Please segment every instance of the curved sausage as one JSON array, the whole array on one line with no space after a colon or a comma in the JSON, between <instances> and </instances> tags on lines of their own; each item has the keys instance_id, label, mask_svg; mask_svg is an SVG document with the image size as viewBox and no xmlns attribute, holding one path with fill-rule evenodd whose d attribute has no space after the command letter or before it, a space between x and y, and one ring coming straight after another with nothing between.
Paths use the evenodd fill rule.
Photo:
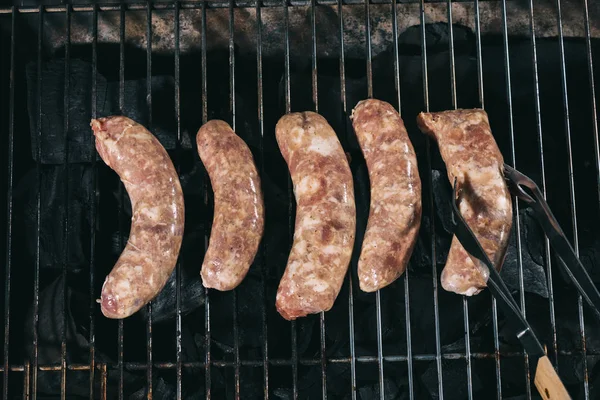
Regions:
<instances>
[{"instance_id":1,"label":"curved sausage","mask_svg":"<svg viewBox=\"0 0 600 400\"><path fill-rule=\"evenodd\" d=\"M447 111L436 113L420 113L417 119L418 125L422 132L432 136L437 142L443 159L447 167L449 181L453 184L456 176L462 194L459 208L461 213L498 271L501 268L507 249L512 223L512 201L503 174L503 159L492 134L486 112L480 109ZM472 259L455 237L453 237L446 264L441 276L441 283L445 290L469 296L479 293L487 284L489 270L476 259Z\"/></svg>"},{"instance_id":2,"label":"curved sausage","mask_svg":"<svg viewBox=\"0 0 600 400\"><path fill-rule=\"evenodd\" d=\"M100 301L103 314L109 318L125 318L136 312L156 296L162 289L175 267L181 245L184 228L184 203L182 191L177 173L166 151L154 135L141 125L128 118L119 116L91 120L91 124L95 137L97 151L106 164L116 172L124 184L132 204L132 221L130 235L126 246L113 269L104 282Z\"/></svg>"},{"instance_id":3,"label":"curved sausage","mask_svg":"<svg viewBox=\"0 0 600 400\"><path fill-rule=\"evenodd\" d=\"M214 215L209 244L203 263L201 272L202 282L205 287L223 291L230 290L239 285L246 275L256 255L264 229L264 206L260 178L251 152L246 144L231 128L225 121L213 120L203 125L198 132L196 138L199 155L208 173L214 193Z\"/></svg>"},{"instance_id":4,"label":"curved sausage","mask_svg":"<svg viewBox=\"0 0 600 400\"><path fill-rule=\"evenodd\" d=\"M313 112L285 114L278 122L276 128L276 139L291 174L297 206L294 239L285 272L279 286L276 299L277 310L285 319L289 320L330 309L340 291L350 260L355 237L356 215L352 175L343 149L334 131L323 117Z\"/></svg>"},{"instance_id":5,"label":"curved sausage","mask_svg":"<svg viewBox=\"0 0 600 400\"><path fill-rule=\"evenodd\" d=\"M373 292L394 282L405 270L416 242L421 220L421 185L415 152L400 115L389 103L374 99L368 99L358 103L351 115L354 129L368 168L371 193L369 218L358 263L358 273L360 289L367 292Z\"/></svg>"}]
</instances>

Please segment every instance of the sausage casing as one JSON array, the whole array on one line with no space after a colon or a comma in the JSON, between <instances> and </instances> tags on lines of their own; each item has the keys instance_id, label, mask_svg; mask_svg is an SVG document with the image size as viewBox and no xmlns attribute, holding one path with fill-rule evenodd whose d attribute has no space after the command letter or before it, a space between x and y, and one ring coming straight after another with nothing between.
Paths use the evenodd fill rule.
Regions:
<instances>
[{"instance_id":1,"label":"sausage casing","mask_svg":"<svg viewBox=\"0 0 600 400\"><path fill-rule=\"evenodd\" d=\"M363 291L372 292L387 286L397 279L405 270L416 242L421 220L421 185L415 152L400 115L389 103L374 99L368 99L358 103L352 114L353 127L366 162L369 174L371 196L369 218L358 263L359 286Z\"/></svg>"},{"instance_id":2,"label":"sausage casing","mask_svg":"<svg viewBox=\"0 0 600 400\"><path fill-rule=\"evenodd\" d=\"M276 138L291 175L297 205L294 238L286 269L279 286L276 299L276 307L281 315L289 320L330 309L340 291L350 260L355 237L356 215L352 175L343 149L334 131L323 117L313 112L287 114L280 119L276 127Z\"/></svg>"},{"instance_id":3,"label":"sausage casing","mask_svg":"<svg viewBox=\"0 0 600 400\"><path fill-rule=\"evenodd\" d=\"M457 110L434 113L420 113L417 119L418 125L422 132L432 136L437 142L448 172L448 177L452 185L456 177L461 193L459 208L461 213L498 271L501 267L507 250L512 223L512 201L504 178L503 169L504 160L493 137L486 112L479 109ZM479 293L486 286L489 275L488 269L477 260L471 258L457 239L453 237L446 264L441 276L443 289L468 296Z\"/></svg>"},{"instance_id":4,"label":"sausage casing","mask_svg":"<svg viewBox=\"0 0 600 400\"><path fill-rule=\"evenodd\" d=\"M133 314L155 297L164 286L175 267L181 245L184 228L184 201L178 175L167 152L154 135L141 125L128 118L119 116L91 120L91 124L95 137L97 151L106 164L116 172L125 186L132 205L132 221L130 235L126 246L103 285L100 304L103 314L109 318L125 318Z\"/></svg>"},{"instance_id":5,"label":"sausage casing","mask_svg":"<svg viewBox=\"0 0 600 400\"><path fill-rule=\"evenodd\" d=\"M225 121L213 120L203 125L198 132L196 138L199 155L208 173L214 193L214 215L209 244L203 263L201 272L202 282L205 287L223 291L230 290L239 285L246 275L256 255L264 229L264 206L260 178L250 150L246 144L231 128Z\"/></svg>"}]
</instances>

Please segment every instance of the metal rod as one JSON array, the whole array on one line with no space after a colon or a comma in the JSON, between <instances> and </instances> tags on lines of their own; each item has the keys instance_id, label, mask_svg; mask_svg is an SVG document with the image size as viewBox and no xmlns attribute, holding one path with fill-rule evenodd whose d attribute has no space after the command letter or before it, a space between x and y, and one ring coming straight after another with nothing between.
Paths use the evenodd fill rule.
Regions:
<instances>
[{"instance_id":1,"label":"metal rod","mask_svg":"<svg viewBox=\"0 0 600 400\"><path fill-rule=\"evenodd\" d=\"M289 12L288 7L287 0L282 0L283 5L284 21L284 73L285 95L285 112L290 114L291 110L291 95L290 72L290 61L289 38Z\"/></svg>"},{"instance_id":2,"label":"metal rod","mask_svg":"<svg viewBox=\"0 0 600 400\"><path fill-rule=\"evenodd\" d=\"M90 299L89 310L89 341L90 345L89 363L90 367L89 386L89 396L90 400L94 400L95 374L95 310L97 305L95 297L95 260L96 228L98 193L98 180L96 164L96 151L93 143L90 147L90 154L92 173L92 191L90 201L90 260L89 267L90 271L89 280ZM97 6L94 6L92 17L92 84L91 107L91 118L97 118L97 52L98 30L98 11Z\"/></svg>"},{"instance_id":3,"label":"metal rod","mask_svg":"<svg viewBox=\"0 0 600 400\"><path fill-rule=\"evenodd\" d=\"M545 162L543 139L541 115L540 95L537 56L536 35L533 0L529 0L530 36L532 44L532 53L533 75L535 99L534 101L538 144L540 159L540 164L541 182L540 189L546 199L546 185ZM550 318L552 337L552 352L554 356L554 366L557 371L559 370L556 320L555 311L552 272L552 262L550 252L550 246L548 238L544 237L544 250L549 298Z\"/></svg>"},{"instance_id":4,"label":"metal rod","mask_svg":"<svg viewBox=\"0 0 600 400\"><path fill-rule=\"evenodd\" d=\"M181 100L180 77L180 3L175 1L174 16L174 39L175 41L174 58L175 99L174 100L176 117L177 120L176 131L177 140L176 145L176 167L179 175L180 171L181 151L182 134L181 125ZM181 303L181 261L178 260L176 266L176 365L176 395L178 400L181 400L183 396L182 385L182 365L183 361L182 354L182 326Z\"/></svg>"},{"instance_id":5,"label":"metal rod","mask_svg":"<svg viewBox=\"0 0 600 400\"><path fill-rule=\"evenodd\" d=\"M570 207L573 231L573 246L578 257L579 253L578 227L577 216L573 164L572 144L571 137L570 116L568 94L565 57L564 38L562 23L562 19L561 0L556 0L557 21L559 37L559 50L561 61L560 67L561 75L561 83L563 102L565 121L565 133L567 145L568 159L568 168L570 199ZM584 382L585 400L589 399L590 395L589 390L589 379L586 352L586 338L582 298L581 294L578 294L578 308L579 314L580 336L583 356L581 360L582 364Z\"/></svg>"},{"instance_id":6,"label":"metal rod","mask_svg":"<svg viewBox=\"0 0 600 400\"><path fill-rule=\"evenodd\" d=\"M316 0L311 0L310 18L311 24L311 50L312 72L311 77L312 89L312 93L313 107L315 112L319 113L318 102L318 83L317 60L317 44L316 21Z\"/></svg>"},{"instance_id":7,"label":"metal rod","mask_svg":"<svg viewBox=\"0 0 600 400\"><path fill-rule=\"evenodd\" d=\"M366 64L367 72L366 70L367 83L368 97L371 98L373 97L373 91L372 68L372 57L371 34L370 9L370 4L369 0L364 0L365 16L365 31L366 53Z\"/></svg>"},{"instance_id":8,"label":"metal rod","mask_svg":"<svg viewBox=\"0 0 600 400\"><path fill-rule=\"evenodd\" d=\"M228 2L220 0L206 1L206 7L210 9L220 9L228 7ZM137 11L146 10L147 2L137 2L127 3L126 8L127 11ZM201 8L201 2L191 0L187 1L181 1L180 8L183 10ZM175 5L171 2L157 2L152 7L157 10L173 10ZM119 6L109 2L98 5L101 11L119 11ZM37 7L27 6L16 7L15 13L37 13ZM47 13L60 13L65 11L65 6L54 5L45 7ZM236 7L243 8L247 8L256 3L256 0L244 0L236 2ZM78 5L73 7L73 12L92 12L92 6L88 5ZM328 6L335 5L338 0L317 0L316 4L320 6ZM293 5L297 7L308 6L312 0L293 0ZM364 0L343 0L344 5L358 5L363 4ZM277 3L273 1L266 1L263 7L268 8L274 8L278 7ZM13 12L11 7L0 7L0 14L9 14ZM374 4L390 4L392 0L368 0ZM444 3L448 0L433 0L426 2L431 4ZM465 3L472 0L452 0L458 3Z\"/></svg>"},{"instance_id":9,"label":"metal rod","mask_svg":"<svg viewBox=\"0 0 600 400\"><path fill-rule=\"evenodd\" d=\"M318 113L319 112L318 95L318 81L317 58L317 42L316 19L316 0L311 0L310 16L311 24L311 76L312 98L314 111ZM325 327L325 313L321 312L319 315L320 341L321 373L322 398L327 399L327 375L326 348L325 344L326 340Z\"/></svg>"},{"instance_id":10,"label":"metal rod","mask_svg":"<svg viewBox=\"0 0 600 400\"><path fill-rule=\"evenodd\" d=\"M124 5L121 5L120 9L119 30L119 89L119 107L121 115L125 115L125 102L124 98L125 86L125 28L126 18ZM117 355L119 374L119 387L118 396L119 400L124 400L124 322L121 318L118 322L118 355ZM120 204L118 212L119 247L121 251L124 247L123 226L123 218L124 212L123 208L124 200L124 195L123 184L119 184L119 194Z\"/></svg>"},{"instance_id":11,"label":"metal rod","mask_svg":"<svg viewBox=\"0 0 600 400\"><path fill-rule=\"evenodd\" d=\"M453 28L452 5L451 0L447 0L447 12L449 36L450 81L451 102L452 108L456 110L458 106L456 86L456 71L455 62L454 41ZM465 339L466 364L468 399L473 400L472 371L471 348L470 338L469 315L469 310L467 297L463 295L463 319L464 317Z\"/></svg>"},{"instance_id":12,"label":"metal rod","mask_svg":"<svg viewBox=\"0 0 600 400\"><path fill-rule=\"evenodd\" d=\"M258 106L258 116L259 132L261 137L260 146L260 164L261 176L265 175L264 158L264 138L265 134L264 129L264 111L263 88L262 63L262 26L261 1L256 1L257 41L257 84ZM262 345L263 361L262 359L264 398L267 400L269 396L269 366L268 343L267 306L267 266L265 261L266 245L263 241L260 245L261 274L262 292L262 307L261 311L262 315Z\"/></svg>"},{"instance_id":13,"label":"metal rod","mask_svg":"<svg viewBox=\"0 0 600 400\"><path fill-rule=\"evenodd\" d=\"M493 296L491 299L492 305L492 309L494 344L495 364L496 386L497 399L502 400L502 381L501 372L500 349L498 317L497 304L496 300ZM481 41L480 13L479 0L474 0L475 18L476 45L477 49L477 57L478 89L480 108L485 109L484 100L484 92Z\"/></svg>"},{"instance_id":14,"label":"metal rod","mask_svg":"<svg viewBox=\"0 0 600 400\"><path fill-rule=\"evenodd\" d=\"M205 124L208 119L207 94L207 33L206 10L206 2L202 2L201 33L201 38L202 80L201 85L202 107L202 123ZM211 353L211 337L210 312L209 289L205 288L205 379L205 395L206 399L211 399L211 364L212 360ZM204 206L208 209L208 181L207 172L203 173L203 194ZM204 236L204 249L206 250L208 246L209 232L205 227Z\"/></svg>"},{"instance_id":15,"label":"metal rod","mask_svg":"<svg viewBox=\"0 0 600 400\"><path fill-rule=\"evenodd\" d=\"M63 108L64 118L63 123L64 139L63 148L64 154L63 163L64 195L63 236L63 261L61 273L62 277L62 287L63 291L61 309L61 319L62 323L61 336L61 399L66 399L66 358L67 354L66 341L67 319L66 315L68 286L67 285L67 270L69 254L69 186L69 151L68 138L69 134L70 76L70 57L71 7L67 5L65 13L66 24L65 41L64 87Z\"/></svg>"},{"instance_id":16,"label":"metal rod","mask_svg":"<svg viewBox=\"0 0 600 400\"><path fill-rule=\"evenodd\" d=\"M431 235L430 239L431 245L432 277L435 325L436 357L435 357L438 380L438 399L443 400L444 396L443 389L443 381L442 360L440 330L438 288L438 277L436 261L437 258L435 230L435 213L433 195L432 168L431 153L431 139L426 137L426 150L427 168L429 172L427 179L427 183L430 189L428 199L430 210L429 218L431 225ZM425 9L424 0L420 0L420 7L421 45L422 73L424 102L424 110L429 113L428 75L427 58L426 28ZM418 359L416 355L414 358Z\"/></svg>"},{"instance_id":17,"label":"metal rod","mask_svg":"<svg viewBox=\"0 0 600 400\"><path fill-rule=\"evenodd\" d=\"M284 37L285 43L284 56L284 71L285 93L285 110L286 114L291 112L291 93L290 70L290 57L289 34L289 13L287 0L283 0L284 24ZM291 342L293 399L295 400L298 398L298 366L296 321L291 321ZM288 185L287 192L289 201L288 216L288 236L291 241L293 237L294 215L293 208L294 198L291 178L288 178Z\"/></svg>"},{"instance_id":18,"label":"metal rod","mask_svg":"<svg viewBox=\"0 0 600 400\"><path fill-rule=\"evenodd\" d=\"M236 131L236 116L235 71L235 54L234 31L235 22L234 21L234 12L235 2L234 0L230 0L229 15L229 53L230 101L230 108L232 125L232 129ZM235 378L234 382L235 390L235 398L240 399L240 365L239 342L238 311L238 292L237 288L232 291L233 322L234 352L235 365L234 369L235 373Z\"/></svg>"},{"instance_id":19,"label":"metal rod","mask_svg":"<svg viewBox=\"0 0 600 400\"><path fill-rule=\"evenodd\" d=\"M377 290L376 295L376 320L377 342L377 349L379 384L379 395L380 399L385 399L384 369L383 362L384 360L383 355L382 332L381 307L380 292L381 290Z\"/></svg>"},{"instance_id":20,"label":"metal rod","mask_svg":"<svg viewBox=\"0 0 600 400\"><path fill-rule=\"evenodd\" d=\"M36 256L34 276L33 322L33 350L32 399L35 400L37 396L38 360L38 349L39 306L39 301L41 242L40 240L41 226L41 168L42 146L42 70L43 57L42 52L43 37L44 11L42 6L39 6L38 23L37 62L37 92L38 108L37 112L38 116L37 123L37 160L36 167L37 187L36 210Z\"/></svg>"},{"instance_id":21,"label":"metal rod","mask_svg":"<svg viewBox=\"0 0 600 400\"><path fill-rule=\"evenodd\" d=\"M7 197L6 244L4 310L4 340L3 357L4 361L3 384L3 399L8 399L9 366L10 326L10 305L12 257L12 233L13 211L13 191L14 169L14 117L15 57L15 36L16 14L11 15L11 32L9 86L9 102L8 131L7 158L8 162L7 173Z\"/></svg>"},{"instance_id":22,"label":"metal rod","mask_svg":"<svg viewBox=\"0 0 600 400\"><path fill-rule=\"evenodd\" d=\"M508 116L511 156L512 166L516 168L516 154L512 97L511 76L509 46L507 9L506 4L506 0L503 0L501 5L502 13L502 23L504 54L504 60L506 87L506 91L508 110ZM515 223L516 242L518 257L517 256L520 301L521 312L526 316L526 310L525 295L523 273L522 248L521 227L519 208L519 203L514 195L512 201L514 205L513 211ZM527 398L531 399L531 380L529 364L529 359L527 354L524 350L525 385Z\"/></svg>"},{"instance_id":23,"label":"metal rod","mask_svg":"<svg viewBox=\"0 0 600 400\"><path fill-rule=\"evenodd\" d=\"M394 354L384 356L384 361L388 363L405 363L409 360L406 354ZM127 370L134 371L142 371L148 369L148 364L144 362L125 362L124 365ZM177 362L155 362L151 367L161 370L176 370ZM465 352L442 353L441 359L446 360L466 360ZM470 358L478 360L494 360L496 356L494 353L480 352L473 352ZM53 364L43 364L38 366L39 371L52 372L60 372L61 368L60 362ZM364 364L376 364L380 361L377 356L357 356L354 361ZM66 368L70 371L89 371L89 363L69 363ZM222 368L231 368L235 366L235 360L212 360L212 366ZM327 362L331 364L352 364L352 357L328 357ZM320 366L321 362L320 358L299 358L298 363L304 366ZM251 360L240 360L240 364L245 367L263 368L263 360L249 359ZM437 354L412 354L413 360L420 361L436 361ZM271 366L290 366L294 363L292 359L272 359L268 360ZM522 358L522 351L501 352L500 356L505 359ZM10 364L9 368L11 372L25 372L29 365L25 364ZM183 368L195 368L204 367L206 363L199 361L181 363ZM566 357L577 358L581 356L580 351L574 350L572 351L560 351L558 355ZM108 369L114 370L118 367L117 363L107 364ZM600 356L600 354L589 352L588 356ZM0 366L0 372L4 372L4 368ZM96 368L100 368L98 363Z\"/></svg>"},{"instance_id":24,"label":"metal rod","mask_svg":"<svg viewBox=\"0 0 600 400\"><path fill-rule=\"evenodd\" d=\"M479 0L474 0L475 18L476 45L477 49L477 69L479 86L478 88L479 100L481 108L484 108L484 98L483 75L482 59L481 40L480 12L479 4Z\"/></svg>"},{"instance_id":25,"label":"metal rod","mask_svg":"<svg viewBox=\"0 0 600 400\"><path fill-rule=\"evenodd\" d=\"M584 13L585 29L586 47L588 63L588 69L590 88L590 98L592 113L593 132L595 160L597 176L598 198L600 198L600 144L598 124L596 95L594 73L593 59L592 54L591 39L590 20L588 4L588 0L584 0Z\"/></svg>"},{"instance_id":26,"label":"metal rod","mask_svg":"<svg viewBox=\"0 0 600 400\"><path fill-rule=\"evenodd\" d=\"M356 361L355 340L354 335L355 331L354 326L354 313L353 290L352 271L347 271L349 293L348 291L349 333L351 385L350 390L352 400L357 400L356 366ZM339 19L338 21L339 27L340 51L339 70L340 68L340 95L341 106L340 110L343 123L344 132L347 132L347 101L346 97L345 64L344 35L344 23L343 0L338 0L337 6Z\"/></svg>"},{"instance_id":27,"label":"metal rod","mask_svg":"<svg viewBox=\"0 0 600 400\"><path fill-rule=\"evenodd\" d=\"M392 6L391 4L392 12L392 33L393 37L394 59L394 74L397 96L398 111L401 116L402 113L401 108L401 100L400 77L400 63L398 43L398 29L397 6L397 0L392 0ZM411 394L412 396L412 389Z\"/></svg>"},{"instance_id":28,"label":"metal rod","mask_svg":"<svg viewBox=\"0 0 600 400\"><path fill-rule=\"evenodd\" d=\"M146 37L147 41L146 50L146 100L148 112L148 130L152 131L153 127L152 110L152 6L150 0L146 9ZM147 362L149 366L151 366L153 357L152 346L152 302L149 302L146 307L147 311L146 338L147 336ZM151 400L153 396L153 391L152 368L150 367L146 369L147 387L147 396L148 400Z\"/></svg>"}]
</instances>

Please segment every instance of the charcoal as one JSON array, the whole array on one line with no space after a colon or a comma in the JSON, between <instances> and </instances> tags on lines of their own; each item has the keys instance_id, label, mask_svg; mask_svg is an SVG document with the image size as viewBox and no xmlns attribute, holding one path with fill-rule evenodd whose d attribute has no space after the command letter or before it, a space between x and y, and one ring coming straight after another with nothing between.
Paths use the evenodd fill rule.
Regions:
<instances>
[{"instance_id":1,"label":"charcoal","mask_svg":"<svg viewBox=\"0 0 600 400\"><path fill-rule=\"evenodd\" d=\"M379 383L375 383L375 384L367 386L363 386L358 389L359 398L364 400L371 399L380 398L380 390ZM390 379L384 378L384 394L383 398L392 400L400 398L399 388L394 381Z\"/></svg>"},{"instance_id":2,"label":"charcoal","mask_svg":"<svg viewBox=\"0 0 600 400\"><path fill-rule=\"evenodd\" d=\"M38 363L44 365L52 365L59 364L61 359L61 344L64 335L67 348L66 358L67 364L84 364L89 363L90 346L84 325L90 321L82 318L74 311L83 304L88 305L90 300L86 296L71 289L69 281L60 276L40 291L39 304L39 318L37 330L38 336ZM89 396L89 373L82 371L67 370L66 389L69 396ZM59 394L61 390L59 372L38 371L38 391L47 394ZM25 354L33 361L33 304L28 309L23 333L25 337ZM143 387L143 375L138 376L125 371L124 376L125 388ZM96 363L105 363L114 362L96 347L95 355ZM116 374L109 374L109 389L113 396L117 396L113 389L117 386L117 379ZM63 299L66 299L65 316L65 326L62 319ZM96 381L95 393L100 394L100 382ZM65 296L65 286L67 291Z\"/></svg>"},{"instance_id":3,"label":"charcoal","mask_svg":"<svg viewBox=\"0 0 600 400\"><path fill-rule=\"evenodd\" d=\"M467 373L466 360L442 360L443 399L463 399L468 398ZM437 399L441 397L438 394L438 374L436 362L432 362L420 377L423 383L428 390L432 399ZM475 398L478 391L482 390L483 386L477 370L471 369L472 384L472 388Z\"/></svg>"},{"instance_id":4,"label":"charcoal","mask_svg":"<svg viewBox=\"0 0 600 400\"><path fill-rule=\"evenodd\" d=\"M91 88L93 84L92 64L78 59L72 59L70 64L69 101L68 117L69 121L67 136L69 163L91 162L93 158L99 159L94 150L93 135L89 126L91 117ZM62 164L65 160L65 134L64 129L65 121L64 103L65 93L64 80L65 68L63 59L55 59L44 64L42 71L42 117L42 158L40 162L44 164ZM176 144L175 129L176 125L174 101L174 79L169 76L153 76L151 80L152 92L152 123L151 130L167 150L175 149ZM123 111L124 115L144 125L148 125L149 115L146 101L147 87L147 79L124 81L124 96L126 100ZM38 97L37 63L30 63L27 67L27 83L31 141L31 157L37 161L39 108ZM119 114L119 82L109 82L101 75L97 73L97 116L101 117Z\"/></svg>"},{"instance_id":5,"label":"charcoal","mask_svg":"<svg viewBox=\"0 0 600 400\"><path fill-rule=\"evenodd\" d=\"M544 241L544 237L536 221L528 210L520 210L520 219L522 232L521 249L521 257L519 257L516 234L517 234L515 219L511 231L511 237L501 273L501 277L509 288L516 291L520 288L519 270L522 266L523 282L523 289L527 292L533 293L546 298L548 297L547 280L544 265L543 267L542 245Z\"/></svg>"},{"instance_id":6,"label":"charcoal","mask_svg":"<svg viewBox=\"0 0 600 400\"><path fill-rule=\"evenodd\" d=\"M67 269L71 271L81 271L88 268L90 252L90 228L92 215L90 215L93 185L93 171L90 166L83 164L71 164L66 172L64 166L45 166L39 170L40 178L39 184L36 169L31 169L18 184L15 191L15 212L19 219L25 222L17 228L22 232L28 250L29 262L34 263L36 258L37 238L37 209L38 185L41 189L40 204L40 269L60 269L66 264ZM65 215L68 203L68 236L65 242ZM64 185L68 185L68 193L65 199ZM67 245L67 252L63 251Z\"/></svg>"}]
</instances>

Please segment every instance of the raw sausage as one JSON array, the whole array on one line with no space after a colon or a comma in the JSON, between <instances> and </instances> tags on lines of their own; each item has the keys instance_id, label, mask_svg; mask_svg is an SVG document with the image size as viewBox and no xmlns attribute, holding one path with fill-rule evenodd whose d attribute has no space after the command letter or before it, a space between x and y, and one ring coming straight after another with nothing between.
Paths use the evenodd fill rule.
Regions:
<instances>
[{"instance_id":1,"label":"raw sausage","mask_svg":"<svg viewBox=\"0 0 600 400\"><path fill-rule=\"evenodd\" d=\"M421 221L421 185L415 152L400 115L389 103L374 99L368 99L358 103L351 115L354 129L368 168L371 193L369 218L358 264L359 285L363 291L372 292L389 285L404 273L416 241Z\"/></svg>"},{"instance_id":2,"label":"raw sausage","mask_svg":"<svg viewBox=\"0 0 600 400\"><path fill-rule=\"evenodd\" d=\"M184 203L182 191L177 173L166 151L154 135L141 125L128 118L119 116L91 120L91 124L95 137L96 148L103 161L118 174L126 189L132 204L132 221L130 235L126 246L113 269L104 282L101 295L101 310L106 317L121 319L132 315L156 296L164 286L175 267L181 245L184 228Z\"/></svg>"},{"instance_id":3,"label":"raw sausage","mask_svg":"<svg viewBox=\"0 0 600 400\"><path fill-rule=\"evenodd\" d=\"M334 131L323 117L313 112L285 114L278 122L276 128L276 139L291 174L297 206L294 239L285 272L279 286L276 299L277 310L285 319L289 320L330 309L340 291L350 260L355 237L356 215L352 175L343 149Z\"/></svg>"},{"instance_id":4,"label":"raw sausage","mask_svg":"<svg viewBox=\"0 0 600 400\"><path fill-rule=\"evenodd\" d=\"M449 181L453 184L456 176L461 192L460 211L498 271L501 268L507 249L512 223L512 202L503 174L503 159L492 134L486 112L480 109L447 111L436 113L420 113L417 119L418 125L422 132L432 136L437 142L443 159L447 167ZM470 257L456 238L453 237L446 264L441 276L443 289L468 296L476 294L486 287L489 274L488 269L477 260Z\"/></svg>"},{"instance_id":5,"label":"raw sausage","mask_svg":"<svg viewBox=\"0 0 600 400\"><path fill-rule=\"evenodd\" d=\"M199 155L208 173L214 193L214 215L209 244L203 263L201 271L202 282L205 287L223 291L230 290L239 285L246 275L256 255L264 228L264 207L260 178L250 150L246 144L231 128L225 121L213 120L203 125L198 132L196 138Z\"/></svg>"}]
</instances>

